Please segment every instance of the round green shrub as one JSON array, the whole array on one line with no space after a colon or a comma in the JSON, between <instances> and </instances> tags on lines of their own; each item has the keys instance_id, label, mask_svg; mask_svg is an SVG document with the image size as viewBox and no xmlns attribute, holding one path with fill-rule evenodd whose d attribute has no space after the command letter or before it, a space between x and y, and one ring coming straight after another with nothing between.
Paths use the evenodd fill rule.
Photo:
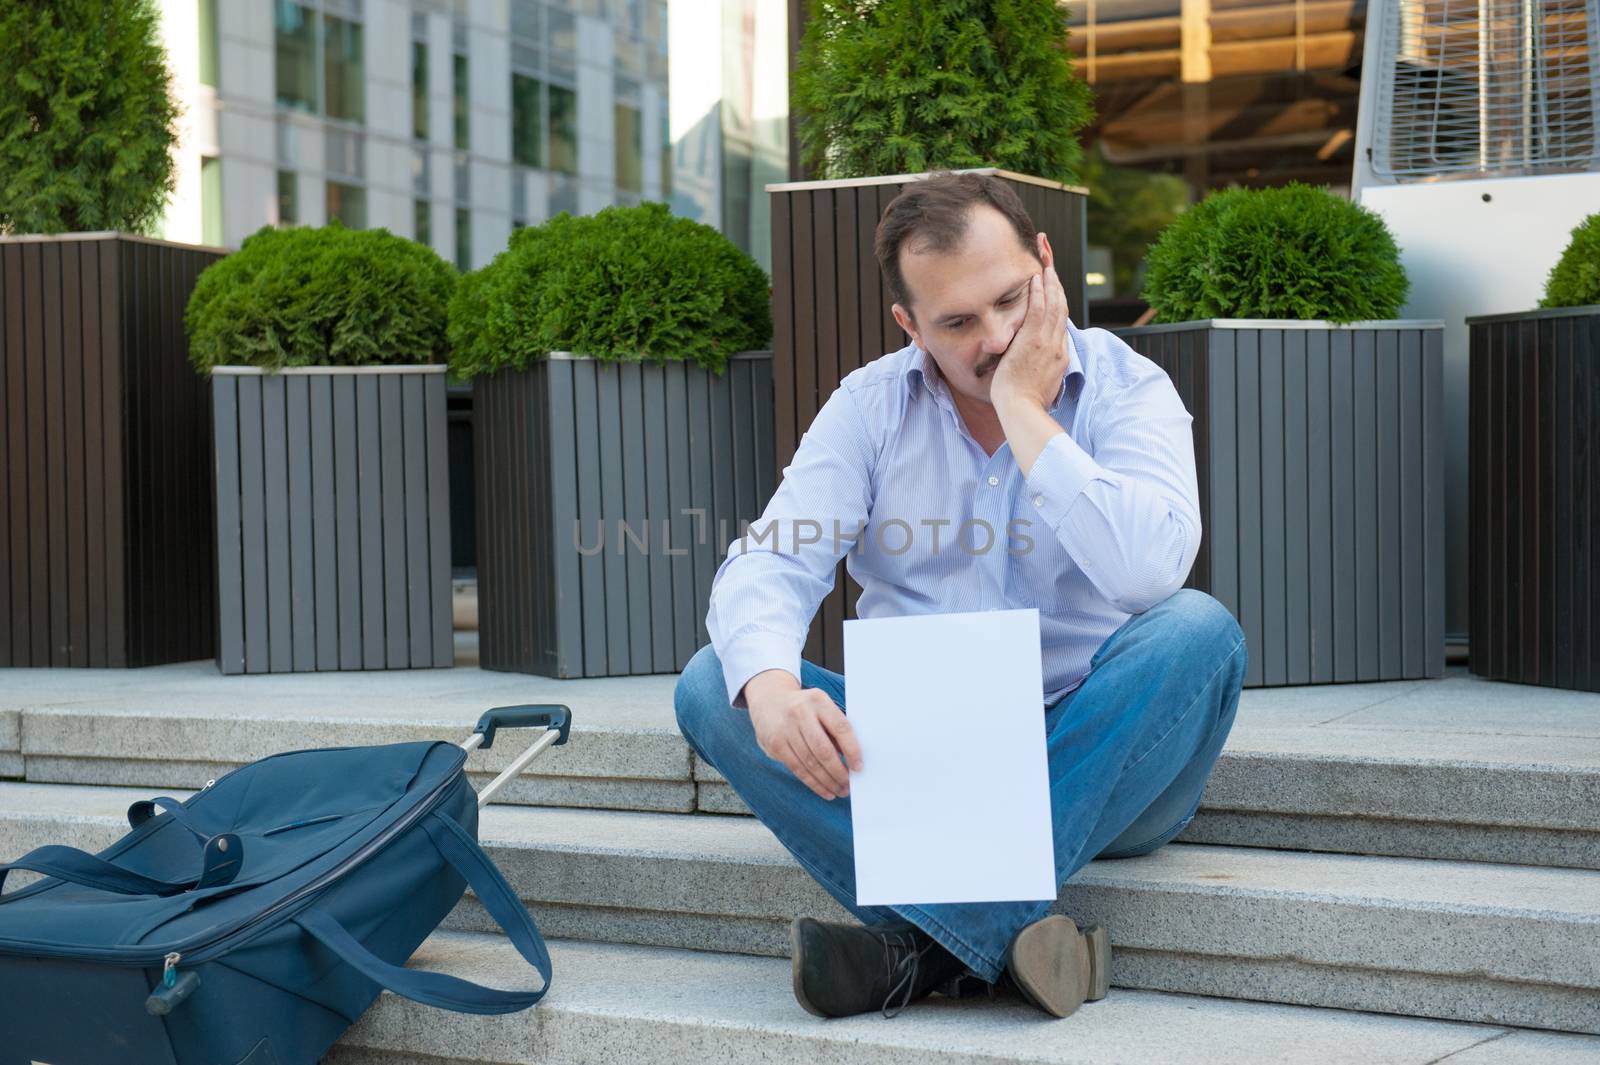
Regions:
<instances>
[{"instance_id":1,"label":"round green shrub","mask_svg":"<svg viewBox=\"0 0 1600 1065\"><path fill-rule=\"evenodd\" d=\"M6 91L0 95L0 232L21 233L110 230L151 232L161 217L174 182L170 150L176 136L176 109L170 97L170 79L158 32L158 16L152 0L53 0L0 4L0 68L6 72Z\"/></svg>"},{"instance_id":2,"label":"round green shrub","mask_svg":"<svg viewBox=\"0 0 1600 1065\"><path fill-rule=\"evenodd\" d=\"M791 98L805 163L820 178L846 178L992 166L1064 182L1073 181L1082 153L1076 134L1094 118L1089 86L1073 74L1067 52L1068 11L1055 0L811 0L809 21L797 56Z\"/></svg>"},{"instance_id":3,"label":"round green shrub","mask_svg":"<svg viewBox=\"0 0 1600 1065\"><path fill-rule=\"evenodd\" d=\"M456 282L456 271L428 247L381 230L349 230L337 221L322 227L263 228L245 240L239 251L216 262L200 275L186 310L191 362L202 374L221 364L277 369L295 366L343 366L439 363L448 357L446 333L448 302Z\"/></svg>"},{"instance_id":4,"label":"round green shrub","mask_svg":"<svg viewBox=\"0 0 1600 1065\"><path fill-rule=\"evenodd\" d=\"M768 279L758 264L714 228L672 215L664 204L648 203L635 207L609 207L592 216L559 215L543 225L516 230L508 246L490 264L464 277L451 302L449 320L452 373L463 379L505 367L522 369L553 351L566 351L611 361L688 360L719 374L732 353L766 348L771 338Z\"/></svg>"},{"instance_id":5,"label":"round green shrub","mask_svg":"<svg viewBox=\"0 0 1600 1065\"><path fill-rule=\"evenodd\" d=\"M1214 318L1296 319L1344 322L1393 319L1404 304L1409 286L1394 239L1380 216L1327 190L1295 183L1279 188L1254 189L1234 188L1217 192L1179 215L1163 232L1149 253L1143 296L1157 312L1155 321L1167 323Z\"/></svg>"},{"instance_id":6,"label":"round green shrub","mask_svg":"<svg viewBox=\"0 0 1600 1065\"><path fill-rule=\"evenodd\" d=\"M1547 279L1545 294L1539 306L1548 308L1600 305L1600 212L1589 216L1572 230L1569 244Z\"/></svg>"}]
</instances>

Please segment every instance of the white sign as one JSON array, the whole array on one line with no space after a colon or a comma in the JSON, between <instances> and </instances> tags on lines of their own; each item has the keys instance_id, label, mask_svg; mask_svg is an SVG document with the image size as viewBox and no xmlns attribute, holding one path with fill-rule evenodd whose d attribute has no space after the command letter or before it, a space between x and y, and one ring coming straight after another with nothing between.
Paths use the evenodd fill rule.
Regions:
<instances>
[{"instance_id":1,"label":"white sign","mask_svg":"<svg viewBox=\"0 0 1600 1065\"><path fill-rule=\"evenodd\" d=\"M1038 610L1028 609L849 621L844 624L847 717L860 742L863 770L851 773L850 787L858 905L887 905L1055 899L1057 895L1045 733Z\"/></svg>"}]
</instances>

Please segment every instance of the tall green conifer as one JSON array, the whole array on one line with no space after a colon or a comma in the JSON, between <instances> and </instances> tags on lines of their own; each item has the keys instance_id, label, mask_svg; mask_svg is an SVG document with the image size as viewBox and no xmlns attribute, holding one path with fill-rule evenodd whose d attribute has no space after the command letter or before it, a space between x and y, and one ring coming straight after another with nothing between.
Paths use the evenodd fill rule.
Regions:
<instances>
[{"instance_id":1,"label":"tall green conifer","mask_svg":"<svg viewBox=\"0 0 1600 1065\"><path fill-rule=\"evenodd\" d=\"M110 230L149 232L160 218L174 181L170 149L175 137L176 108L170 97L170 77L159 38L157 15L151 0L61 0L18 2L0 3L0 70L5 71L6 87L0 94L0 232L17 233Z\"/></svg>"},{"instance_id":2,"label":"tall green conifer","mask_svg":"<svg viewBox=\"0 0 1600 1065\"><path fill-rule=\"evenodd\" d=\"M1061 181L1075 181L1082 152L1076 135L1093 117L1090 88L1071 71L1067 49L1067 11L1054 0L809 0L809 20L797 59L791 99L807 167L819 178L845 178L991 166Z\"/></svg>"}]
</instances>

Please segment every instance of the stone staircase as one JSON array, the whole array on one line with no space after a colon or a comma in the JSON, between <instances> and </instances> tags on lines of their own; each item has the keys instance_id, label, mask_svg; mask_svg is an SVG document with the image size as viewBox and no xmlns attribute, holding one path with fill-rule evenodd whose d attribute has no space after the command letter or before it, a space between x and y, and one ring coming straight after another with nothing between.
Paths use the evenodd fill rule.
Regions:
<instances>
[{"instance_id":1,"label":"stone staircase","mask_svg":"<svg viewBox=\"0 0 1600 1065\"><path fill-rule=\"evenodd\" d=\"M463 737L488 705L554 701L573 707L573 742L543 755L503 804L485 811L480 835L553 944L554 991L537 1009L502 1018L457 1017L385 995L327 1060L340 1063L757 1061L1320 1062L1600 1062L1600 697L1488 683L1458 672L1441 681L1248 692L1200 812L1181 839L1144 858L1091 863L1064 887L1057 909L1108 926L1114 946L1113 995L1055 1023L1012 997L922 1002L897 1018L821 1022L801 1012L789 993L785 929L792 915L843 915L675 732L669 676L564 682L471 670L222 678L208 662L134 672L6 671L0 674L0 777L0 857L52 841L99 849L123 833L128 803L159 790L193 788L233 766L287 748ZM527 986L536 979L468 897L416 960L501 986ZM476 773L497 771L517 750L505 741L473 759Z\"/></svg>"}]
</instances>

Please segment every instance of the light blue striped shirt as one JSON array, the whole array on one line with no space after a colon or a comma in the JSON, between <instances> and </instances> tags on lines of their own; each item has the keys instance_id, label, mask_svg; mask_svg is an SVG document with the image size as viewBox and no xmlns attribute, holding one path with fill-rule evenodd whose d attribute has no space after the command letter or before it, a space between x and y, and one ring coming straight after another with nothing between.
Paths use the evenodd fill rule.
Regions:
<instances>
[{"instance_id":1,"label":"light blue striped shirt","mask_svg":"<svg viewBox=\"0 0 1600 1065\"><path fill-rule=\"evenodd\" d=\"M801 655L811 618L830 589L839 557L863 590L856 610L862 618L1036 607L1040 611L1045 706L1080 685L1099 646L1131 615L1147 610L1180 588L1197 556L1201 531L1191 419L1164 371L1104 329L1080 330L1069 322L1070 364L1050 413L1065 431L1051 438L1025 479L1005 442L990 457L966 430L935 362L914 343L846 375L804 434L779 487L758 521L730 546L713 582L707 626L735 706L744 708L743 685L761 671L779 667L799 678Z\"/></svg>"}]
</instances>

